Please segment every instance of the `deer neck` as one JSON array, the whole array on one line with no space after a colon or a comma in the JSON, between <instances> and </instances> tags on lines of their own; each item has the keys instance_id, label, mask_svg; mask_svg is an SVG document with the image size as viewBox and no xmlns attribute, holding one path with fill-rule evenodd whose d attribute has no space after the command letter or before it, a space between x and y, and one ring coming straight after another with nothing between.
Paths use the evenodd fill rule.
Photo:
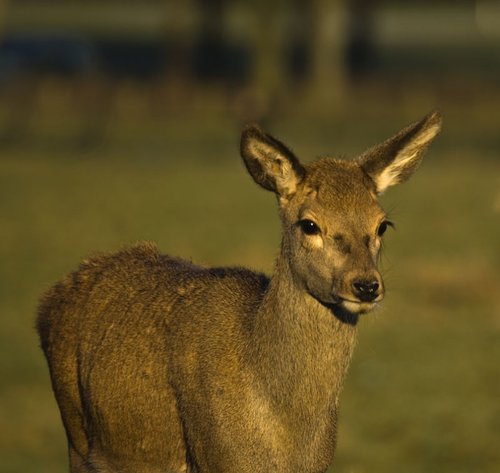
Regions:
<instances>
[{"instance_id":1,"label":"deer neck","mask_svg":"<svg viewBox=\"0 0 500 473\"><path fill-rule=\"evenodd\" d=\"M354 324L340 320L333 312L315 299L295 280L286 255L286 250L283 244L281 254L277 261L274 275L258 309L253 328L253 354L263 388L282 407L289 409L303 408L305 403L309 406L322 406L326 403L336 402L352 355L356 337L356 328Z\"/></svg>"}]
</instances>

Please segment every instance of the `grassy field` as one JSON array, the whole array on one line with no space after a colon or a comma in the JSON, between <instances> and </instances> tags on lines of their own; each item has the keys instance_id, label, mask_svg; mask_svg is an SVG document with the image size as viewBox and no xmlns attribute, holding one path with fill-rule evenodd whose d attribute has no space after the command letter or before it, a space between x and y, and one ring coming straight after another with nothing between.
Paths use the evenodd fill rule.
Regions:
<instances>
[{"instance_id":1,"label":"grassy field","mask_svg":"<svg viewBox=\"0 0 500 473\"><path fill-rule=\"evenodd\" d=\"M497 473L500 469L500 163L494 143L488 150L479 146L455 147L463 136L458 126L453 135L443 136L413 180L385 195L384 202L398 228L387 236L382 266L389 292L381 309L361 320L359 343L343 395L335 471L344 473L449 472ZM0 268L0 472L55 473L67 471L65 439L49 383L48 374L33 328L37 297L90 252L114 250L128 243L145 239L156 241L162 250L207 264L247 265L270 273L279 242L279 226L273 196L257 188L246 174L237 154L237 129L214 133L206 124L207 133L194 141L189 131L180 128L154 140L136 141L123 139L120 144L100 149L90 154L54 152L49 145L2 152L0 160ZM278 133L301 155L325 154L329 151L358 152L406 122L356 129L361 139L317 127L282 126Z\"/></svg>"}]
</instances>

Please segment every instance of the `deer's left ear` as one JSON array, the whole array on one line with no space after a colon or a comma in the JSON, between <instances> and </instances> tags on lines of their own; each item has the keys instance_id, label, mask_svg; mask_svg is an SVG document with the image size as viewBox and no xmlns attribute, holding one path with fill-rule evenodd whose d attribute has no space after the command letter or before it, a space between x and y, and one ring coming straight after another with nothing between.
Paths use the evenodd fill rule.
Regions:
<instances>
[{"instance_id":1,"label":"deer's left ear","mask_svg":"<svg viewBox=\"0 0 500 473\"><path fill-rule=\"evenodd\" d=\"M359 159L359 163L363 170L368 174L375 184L377 193L381 194L389 187L407 180L418 167L430 143L440 131L442 122L441 115L437 112L431 112L420 121L405 128L395 135L384 142L366 151Z\"/></svg>"}]
</instances>

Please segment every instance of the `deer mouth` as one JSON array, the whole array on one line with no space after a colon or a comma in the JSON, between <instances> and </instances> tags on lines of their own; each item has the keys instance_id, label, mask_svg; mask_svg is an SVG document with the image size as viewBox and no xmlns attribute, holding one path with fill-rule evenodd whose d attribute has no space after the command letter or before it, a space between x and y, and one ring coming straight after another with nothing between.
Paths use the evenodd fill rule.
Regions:
<instances>
[{"instance_id":1,"label":"deer mouth","mask_svg":"<svg viewBox=\"0 0 500 473\"><path fill-rule=\"evenodd\" d=\"M330 309L333 315L340 320L351 325L356 325L358 321L359 316L367 313L373 310L378 304L383 297L382 295L374 301L370 302L364 302L359 300L349 299L339 296L332 297L332 301L327 302L316 297L311 294L311 296L324 306Z\"/></svg>"},{"instance_id":2,"label":"deer mouth","mask_svg":"<svg viewBox=\"0 0 500 473\"><path fill-rule=\"evenodd\" d=\"M376 300L372 302L357 301L345 299L341 299L338 303L344 309L354 314L365 314L369 312L375 308L377 304Z\"/></svg>"},{"instance_id":3,"label":"deer mouth","mask_svg":"<svg viewBox=\"0 0 500 473\"><path fill-rule=\"evenodd\" d=\"M331 293L327 296L319 297L311 291L308 291L309 295L312 297L322 305L330 309L335 316L343 321L347 321L349 323L357 323L357 319L359 315L365 314L373 310L384 297L383 293L377 295L374 299L367 301L359 300L355 295L349 296L340 295L336 293Z\"/></svg>"}]
</instances>

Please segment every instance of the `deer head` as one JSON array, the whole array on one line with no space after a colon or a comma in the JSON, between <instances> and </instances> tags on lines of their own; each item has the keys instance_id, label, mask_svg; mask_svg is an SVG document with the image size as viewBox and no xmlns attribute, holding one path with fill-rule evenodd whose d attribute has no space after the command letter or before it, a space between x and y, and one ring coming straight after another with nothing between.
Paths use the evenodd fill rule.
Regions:
<instances>
[{"instance_id":1,"label":"deer head","mask_svg":"<svg viewBox=\"0 0 500 473\"><path fill-rule=\"evenodd\" d=\"M258 184L277 195L283 228L282 257L286 260L295 285L320 303L342 312L355 315L368 312L384 297L384 283L377 267L383 234L391 224L376 198L389 187L407 180L419 165L428 146L441 128L441 116L434 111L418 122L409 126L384 142L368 150L356 160L349 161L327 158L305 165L283 144L256 126L247 127L242 134L241 153L249 173Z\"/></svg>"}]
</instances>

